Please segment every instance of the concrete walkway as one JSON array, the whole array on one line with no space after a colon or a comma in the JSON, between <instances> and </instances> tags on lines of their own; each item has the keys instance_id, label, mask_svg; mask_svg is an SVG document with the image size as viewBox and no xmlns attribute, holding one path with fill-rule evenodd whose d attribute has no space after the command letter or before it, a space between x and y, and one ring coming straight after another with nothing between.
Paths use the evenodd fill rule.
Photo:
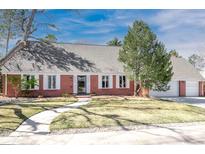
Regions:
<instances>
[{"instance_id":1,"label":"concrete walkway","mask_svg":"<svg viewBox=\"0 0 205 154\"><path fill-rule=\"evenodd\" d=\"M173 101L175 101L181 103L185 103L196 106L205 108L205 97L160 97L160 99L168 100Z\"/></svg>"},{"instance_id":2,"label":"concrete walkway","mask_svg":"<svg viewBox=\"0 0 205 154\"><path fill-rule=\"evenodd\" d=\"M6 137L0 137L0 144L43 144L47 145L50 144L71 145L75 145L106 144L205 144L205 123L192 123L190 124L177 124L169 126L165 125L155 126L148 128L138 128L134 130L130 131L120 130L122 131L111 131L105 132L85 133L73 134L51 135L42 135L26 136L16 137L12 136Z\"/></svg>"},{"instance_id":3,"label":"concrete walkway","mask_svg":"<svg viewBox=\"0 0 205 154\"><path fill-rule=\"evenodd\" d=\"M31 117L25 121L12 133L8 136L22 136L39 135L44 135L50 133L49 126L53 119L59 115L60 113L71 110L71 109L79 107L79 106L87 104L89 102L89 98L79 98L79 101L73 104L68 105L58 108L45 111L39 113Z\"/></svg>"}]
</instances>

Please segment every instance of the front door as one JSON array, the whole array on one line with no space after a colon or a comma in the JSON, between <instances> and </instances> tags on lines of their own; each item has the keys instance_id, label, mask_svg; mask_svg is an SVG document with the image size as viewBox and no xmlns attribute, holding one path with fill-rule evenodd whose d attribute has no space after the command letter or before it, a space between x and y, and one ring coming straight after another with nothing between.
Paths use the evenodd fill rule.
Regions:
<instances>
[{"instance_id":1,"label":"front door","mask_svg":"<svg viewBox=\"0 0 205 154\"><path fill-rule=\"evenodd\" d=\"M85 76L79 75L81 76L77 76L77 82L78 84L77 83L78 90L78 94L86 94L86 76Z\"/></svg>"}]
</instances>

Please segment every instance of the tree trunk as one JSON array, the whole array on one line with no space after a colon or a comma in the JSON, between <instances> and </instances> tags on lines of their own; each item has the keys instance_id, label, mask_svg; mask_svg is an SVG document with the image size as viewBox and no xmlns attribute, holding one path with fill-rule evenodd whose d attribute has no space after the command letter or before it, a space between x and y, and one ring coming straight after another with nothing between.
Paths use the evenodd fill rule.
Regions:
<instances>
[{"instance_id":1,"label":"tree trunk","mask_svg":"<svg viewBox=\"0 0 205 154\"><path fill-rule=\"evenodd\" d=\"M142 96L140 95L141 87L141 82L139 81L134 81L134 96Z\"/></svg>"},{"instance_id":2,"label":"tree trunk","mask_svg":"<svg viewBox=\"0 0 205 154\"><path fill-rule=\"evenodd\" d=\"M11 18L10 16L9 20L8 31L6 41L6 50L5 48L6 52L6 56L8 53L9 43L11 31L11 21L12 23Z\"/></svg>"},{"instance_id":3,"label":"tree trunk","mask_svg":"<svg viewBox=\"0 0 205 154\"><path fill-rule=\"evenodd\" d=\"M8 32L6 40L6 56L8 53L9 43L11 30L10 27L10 25L8 31Z\"/></svg>"},{"instance_id":4,"label":"tree trunk","mask_svg":"<svg viewBox=\"0 0 205 154\"><path fill-rule=\"evenodd\" d=\"M31 32L31 30L34 18L37 11L36 9L33 9L31 13L31 16L29 18L27 23L26 24L25 31L23 35L23 41L27 41Z\"/></svg>"}]
</instances>

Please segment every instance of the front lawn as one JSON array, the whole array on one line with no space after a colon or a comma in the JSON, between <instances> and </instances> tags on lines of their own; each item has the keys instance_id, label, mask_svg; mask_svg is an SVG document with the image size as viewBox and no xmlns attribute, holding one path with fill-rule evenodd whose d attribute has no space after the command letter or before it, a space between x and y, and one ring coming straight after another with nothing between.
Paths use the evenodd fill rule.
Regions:
<instances>
[{"instance_id":1,"label":"front lawn","mask_svg":"<svg viewBox=\"0 0 205 154\"><path fill-rule=\"evenodd\" d=\"M54 100L46 102L46 101L41 102L37 101L29 102L12 103L3 105L0 105L0 135L5 135L10 133L16 129L22 122L33 115L45 110L53 108L61 107L61 106L73 103L73 102L77 101L77 99L70 97L72 98L66 98L66 101L59 102L59 100L55 102Z\"/></svg>"},{"instance_id":2,"label":"front lawn","mask_svg":"<svg viewBox=\"0 0 205 154\"><path fill-rule=\"evenodd\" d=\"M103 97L101 98L94 98L89 105L81 106L81 108L70 111L63 113L54 119L50 127L51 131L55 131L74 128L89 128L100 127L119 126L123 128L128 125L145 125L154 124L173 123L196 122L205 121L205 109L188 105L173 102L163 101L148 99L142 99L130 97L123 98L123 97Z\"/></svg>"}]
</instances>

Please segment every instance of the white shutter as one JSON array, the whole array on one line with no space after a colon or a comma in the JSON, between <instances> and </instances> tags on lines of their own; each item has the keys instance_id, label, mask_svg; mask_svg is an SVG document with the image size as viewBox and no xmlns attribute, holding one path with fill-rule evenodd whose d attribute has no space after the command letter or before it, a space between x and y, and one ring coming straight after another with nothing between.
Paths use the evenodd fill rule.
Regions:
<instances>
[{"instance_id":1,"label":"white shutter","mask_svg":"<svg viewBox=\"0 0 205 154\"><path fill-rule=\"evenodd\" d=\"M61 80L61 76L60 75L56 75L56 89L60 90L61 86L60 87Z\"/></svg>"},{"instance_id":2,"label":"white shutter","mask_svg":"<svg viewBox=\"0 0 205 154\"><path fill-rule=\"evenodd\" d=\"M126 88L130 88L130 81L128 77L126 75L125 79L126 77Z\"/></svg>"},{"instance_id":3,"label":"white shutter","mask_svg":"<svg viewBox=\"0 0 205 154\"><path fill-rule=\"evenodd\" d=\"M35 85L35 90L39 90L39 74L38 74L36 75L35 76L35 80L37 81L37 85Z\"/></svg>"},{"instance_id":4,"label":"white shutter","mask_svg":"<svg viewBox=\"0 0 205 154\"><path fill-rule=\"evenodd\" d=\"M73 75L73 93L76 94L77 94L77 75Z\"/></svg>"},{"instance_id":5,"label":"white shutter","mask_svg":"<svg viewBox=\"0 0 205 154\"><path fill-rule=\"evenodd\" d=\"M119 88L119 75L116 75L116 88Z\"/></svg>"},{"instance_id":6,"label":"white shutter","mask_svg":"<svg viewBox=\"0 0 205 154\"><path fill-rule=\"evenodd\" d=\"M24 79L24 75L22 73L21 75L21 90L25 90L25 88L23 84L24 82L23 83Z\"/></svg>"},{"instance_id":7,"label":"white shutter","mask_svg":"<svg viewBox=\"0 0 205 154\"><path fill-rule=\"evenodd\" d=\"M43 90L47 90L48 88L48 76L47 75L43 75Z\"/></svg>"},{"instance_id":8,"label":"white shutter","mask_svg":"<svg viewBox=\"0 0 205 154\"><path fill-rule=\"evenodd\" d=\"M98 88L101 89L102 89L102 76L100 75L98 75Z\"/></svg>"},{"instance_id":9,"label":"white shutter","mask_svg":"<svg viewBox=\"0 0 205 154\"><path fill-rule=\"evenodd\" d=\"M86 90L87 88L86 92L89 93L90 93L90 75L87 75L86 80L87 78L86 85Z\"/></svg>"},{"instance_id":10,"label":"white shutter","mask_svg":"<svg viewBox=\"0 0 205 154\"><path fill-rule=\"evenodd\" d=\"M109 75L109 88L113 88L113 75Z\"/></svg>"}]
</instances>

